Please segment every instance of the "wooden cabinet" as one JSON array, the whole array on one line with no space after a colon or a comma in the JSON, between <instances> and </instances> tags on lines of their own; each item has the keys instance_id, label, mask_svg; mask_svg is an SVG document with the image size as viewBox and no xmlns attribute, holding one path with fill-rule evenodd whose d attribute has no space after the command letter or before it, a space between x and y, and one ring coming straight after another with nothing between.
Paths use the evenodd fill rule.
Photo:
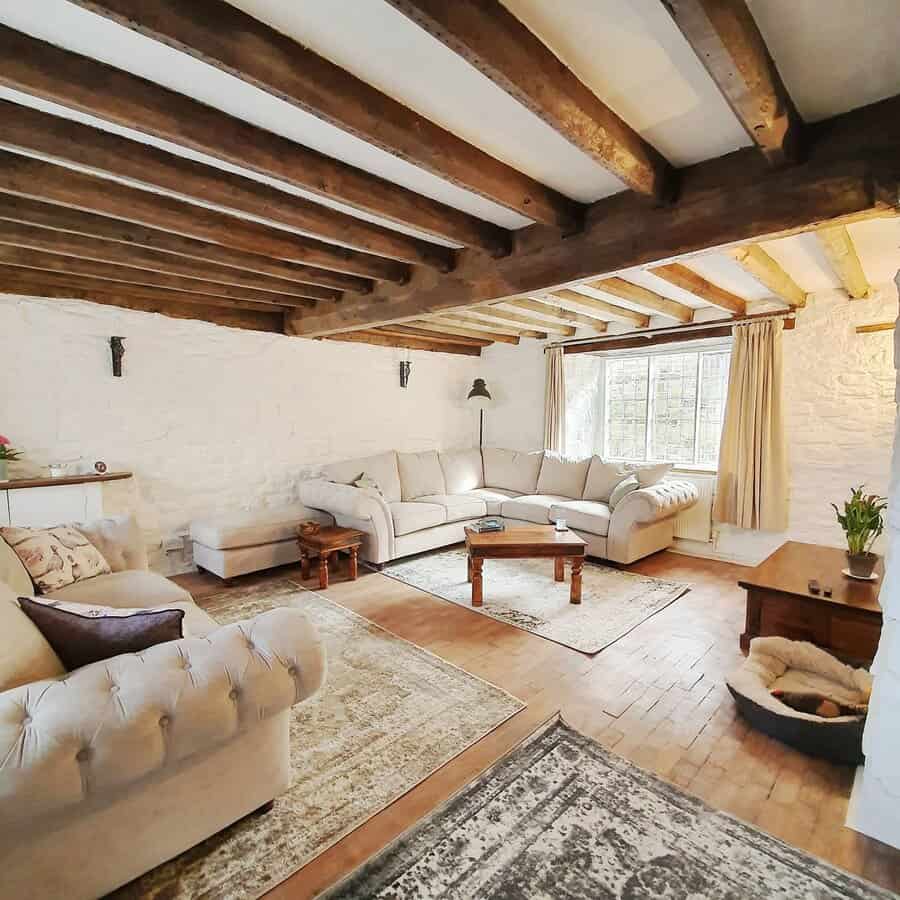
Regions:
<instances>
[{"instance_id":1,"label":"wooden cabinet","mask_svg":"<svg viewBox=\"0 0 900 900\"><path fill-rule=\"evenodd\" d=\"M85 521L102 517L104 513L103 483L131 478L131 473L117 472L99 476L72 476L56 479L24 479L1 482L5 489L0 492L0 525L14 525L26 527L43 527L66 522Z\"/></svg>"}]
</instances>

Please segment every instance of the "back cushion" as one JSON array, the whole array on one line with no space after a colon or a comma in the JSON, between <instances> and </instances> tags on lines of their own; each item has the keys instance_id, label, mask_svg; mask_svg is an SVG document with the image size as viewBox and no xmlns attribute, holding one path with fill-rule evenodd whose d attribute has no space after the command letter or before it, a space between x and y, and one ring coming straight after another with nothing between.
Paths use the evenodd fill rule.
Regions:
<instances>
[{"instance_id":1,"label":"back cushion","mask_svg":"<svg viewBox=\"0 0 900 900\"><path fill-rule=\"evenodd\" d=\"M36 681L58 677L66 673L61 661L38 629L20 609L15 594L4 585L0 584L0 652L0 692Z\"/></svg>"},{"instance_id":2,"label":"back cushion","mask_svg":"<svg viewBox=\"0 0 900 900\"><path fill-rule=\"evenodd\" d=\"M99 551L109 564L111 571L115 572L127 570L145 570L149 567L146 546L140 529L135 518L129 514L79 523L73 523L72 526L82 533Z\"/></svg>"},{"instance_id":3,"label":"back cushion","mask_svg":"<svg viewBox=\"0 0 900 900\"><path fill-rule=\"evenodd\" d=\"M604 462L599 456L594 456L591 460L582 497L585 500L597 501L607 503L614 489L627 475L621 468L620 464Z\"/></svg>"},{"instance_id":4,"label":"back cushion","mask_svg":"<svg viewBox=\"0 0 900 900\"><path fill-rule=\"evenodd\" d=\"M438 453L444 476L447 494L458 494L484 486L483 468L481 452L478 448Z\"/></svg>"},{"instance_id":5,"label":"back cushion","mask_svg":"<svg viewBox=\"0 0 900 900\"><path fill-rule=\"evenodd\" d=\"M397 462L397 455L395 451L388 451L387 453L330 464L323 468L323 473L328 480L338 483L350 484L362 474L367 475L375 481L387 502L399 502L401 498L401 490Z\"/></svg>"},{"instance_id":6,"label":"back cushion","mask_svg":"<svg viewBox=\"0 0 900 900\"><path fill-rule=\"evenodd\" d=\"M545 453L537 484L537 493L542 494L559 495L575 499L581 499L589 467L591 462L590 458L582 460L571 460L549 453Z\"/></svg>"},{"instance_id":7,"label":"back cushion","mask_svg":"<svg viewBox=\"0 0 900 900\"><path fill-rule=\"evenodd\" d=\"M491 488L498 488L513 491L522 494L535 494L539 474L543 458L543 451L521 452L496 448L484 448L482 452L484 467L484 486Z\"/></svg>"},{"instance_id":8,"label":"back cushion","mask_svg":"<svg viewBox=\"0 0 900 900\"><path fill-rule=\"evenodd\" d=\"M444 476L438 457L437 451L425 451L418 453L401 453L397 455L402 497L403 501L413 500L421 496L447 493Z\"/></svg>"},{"instance_id":9,"label":"back cushion","mask_svg":"<svg viewBox=\"0 0 900 900\"><path fill-rule=\"evenodd\" d=\"M32 595L35 589L27 570L19 557L6 541L0 537L0 589L4 584L16 595Z\"/></svg>"}]
</instances>

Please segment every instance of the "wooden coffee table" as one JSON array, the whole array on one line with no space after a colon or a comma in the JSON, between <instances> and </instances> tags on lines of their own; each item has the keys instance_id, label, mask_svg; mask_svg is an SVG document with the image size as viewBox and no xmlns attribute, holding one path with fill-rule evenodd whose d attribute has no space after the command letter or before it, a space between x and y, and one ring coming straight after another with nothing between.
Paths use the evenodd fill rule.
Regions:
<instances>
[{"instance_id":1,"label":"wooden coffee table","mask_svg":"<svg viewBox=\"0 0 900 900\"><path fill-rule=\"evenodd\" d=\"M571 559L572 565L570 595L570 603L581 604L582 584L582 571L585 554L586 542L569 530L557 531L553 525L517 525L498 532L479 533L466 528L466 544L468 555L468 579L472 585L472 605L479 608L483 603L483 564L485 559L554 558L556 581L564 581L565 559Z\"/></svg>"},{"instance_id":2,"label":"wooden coffee table","mask_svg":"<svg viewBox=\"0 0 900 900\"><path fill-rule=\"evenodd\" d=\"M356 580L358 573L358 551L365 534L357 529L337 527L323 527L316 535L303 535L298 533L297 539L301 554L301 572L303 579L308 579L310 574L310 556L318 555L319 581L319 588L323 590L329 587L329 562L332 558L336 559L339 551L345 551L349 554L348 567L350 580Z\"/></svg>"},{"instance_id":3,"label":"wooden coffee table","mask_svg":"<svg viewBox=\"0 0 900 900\"><path fill-rule=\"evenodd\" d=\"M737 583L747 590L746 625L740 640L741 647L746 653L751 639L757 636L779 635L793 639L809 641L845 659L856 661L868 661L874 657L882 628L882 613L878 598L884 572L882 559L876 565L877 581L852 580L840 571L847 567L846 553L840 549L798 542L787 542ZM811 593L807 585L812 578L818 581L821 589L831 586L832 597Z\"/></svg>"}]
</instances>

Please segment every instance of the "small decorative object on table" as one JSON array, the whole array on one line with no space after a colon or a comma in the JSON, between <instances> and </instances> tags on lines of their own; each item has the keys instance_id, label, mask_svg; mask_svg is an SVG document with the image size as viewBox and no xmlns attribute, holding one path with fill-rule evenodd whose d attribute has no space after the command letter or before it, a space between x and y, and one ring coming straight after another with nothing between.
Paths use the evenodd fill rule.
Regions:
<instances>
[{"instance_id":1,"label":"small decorative object on table","mask_svg":"<svg viewBox=\"0 0 900 900\"><path fill-rule=\"evenodd\" d=\"M0 434L0 481L4 481L8 479L9 475L8 470L8 462L17 460L22 457L22 452L12 447L10 439Z\"/></svg>"},{"instance_id":2,"label":"small decorative object on table","mask_svg":"<svg viewBox=\"0 0 900 900\"><path fill-rule=\"evenodd\" d=\"M348 570L350 580L356 580L358 572L358 552L365 533L352 528L332 527L320 528L317 533L305 534L298 528L298 543L301 553L301 573L304 580L310 577L310 557L317 554L319 562L319 588L323 590L329 587L329 562L337 557L340 550L349 553Z\"/></svg>"},{"instance_id":3,"label":"small decorative object on table","mask_svg":"<svg viewBox=\"0 0 900 900\"><path fill-rule=\"evenodd\" d=\"M865 484L851 489L851 498L843 504L843 512L832 502L838 521L845 533L848 545L847 558L850 568L843 572L850 577L869 580L874 579L873 571L878 558L877 554L871 552L871 547L884 530L883 513L887 506L887 499L875 494L864 495Z\"/></svg>"},{"instance_id":4,"label":"small decorative object on table","mask_svg":"<svg viewBox=\"0 0 900 900\"><path fill-rule=\"evenodd\" d=\"M319 534L321 527L321 523L314 520L309 520L300 523L298 526L298 533L303 536L311 536Z\"/></svg>"},{"instance_id":5,"label":"small decorative object on table","mask_svg":"<svg viewBox=\"0 0 900 900\"><path fill-rule=\"evenodd\" d=\"M66 463L58 462L49 464L48 468L50 477L53 478L58 478L63 477L67 474L68 466Z\"/></svg>"},{"instance_id":6,"label":"small decorative object on table","mask_svg":"<svg viewBox=\"0 0 900 900\"><path fill-rule=\"evenodd\" d=\"M478 533L500 532L504 530L505 525L501 518L494 517L489 517L480 520L470 527Z\"/></svg>"}]
</instances>

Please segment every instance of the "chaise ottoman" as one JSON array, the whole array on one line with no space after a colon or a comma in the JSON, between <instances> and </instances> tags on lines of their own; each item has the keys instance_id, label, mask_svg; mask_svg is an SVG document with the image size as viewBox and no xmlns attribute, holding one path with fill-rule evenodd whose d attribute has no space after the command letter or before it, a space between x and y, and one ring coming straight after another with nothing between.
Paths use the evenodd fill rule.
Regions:
<instances>
[{"instance_id":1,"label":"chaise ottoman","mask_svg":"<svg viewBox=\"0 0 900 900\"><path fill-rule=\"evenodd\" d=\"M328 513L298 504L254 511L227 513L192 522L190 530L194 561L200 571L209 571L226 580L241 575L299 561L301 555L297 541L296 528L301 521L316 520L327 526L334 525L334 518Z\"/></svg>"}]
</instances>

